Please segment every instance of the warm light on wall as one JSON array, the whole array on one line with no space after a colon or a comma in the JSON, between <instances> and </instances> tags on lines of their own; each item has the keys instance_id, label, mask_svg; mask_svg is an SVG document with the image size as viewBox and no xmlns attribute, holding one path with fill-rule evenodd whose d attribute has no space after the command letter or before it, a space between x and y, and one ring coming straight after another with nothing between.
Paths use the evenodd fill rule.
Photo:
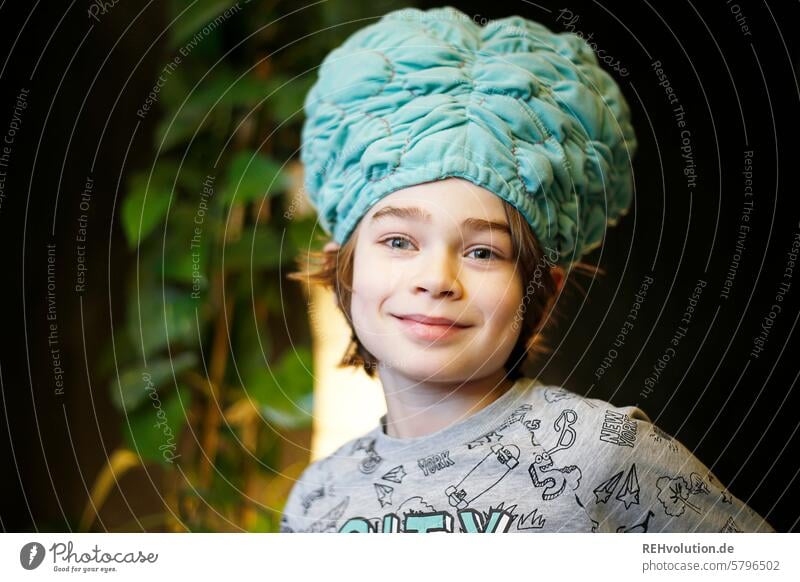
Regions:
<instances>
[{"instance_id":1,"label":"warm light on wall","mask_svg":"<svg viewBox=\"0 0 800 582\"><path fill-rule=\"evenodd\" d=\"M349 343L351 331L344 316L335 304L332 292L315 286L311 290L310 298L312 338L315 375L311 462L326 456L349 440L360 436L377 426L380 417L387 411L380 382L370 379L364 371L356 368L335 368L345 353Z\"/></svg>"}]
</instances>

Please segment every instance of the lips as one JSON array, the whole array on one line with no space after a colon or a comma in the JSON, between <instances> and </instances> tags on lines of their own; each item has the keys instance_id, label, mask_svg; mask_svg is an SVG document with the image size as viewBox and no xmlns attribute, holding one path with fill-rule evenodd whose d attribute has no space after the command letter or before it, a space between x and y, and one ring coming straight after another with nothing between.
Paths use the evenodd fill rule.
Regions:
<instances>
[{"instance_id":1,"label":"lips","mask_svg":"<svg viewBox=\"0 0 800 582\"><path fill-rule=\"evenodd\" d=\"M424 316L420 314L409 314L401 316L393 315L405 333L416 340L424 342L427 347L439 342L449 342L462 336L462 332L467 334L466 330L473 326L468 325L458 324L453 320L446 318Z\"/></svg>"},{"instance_id":2,"label":"lips","mask_svg":"<svg viewBox=\"0 0 800 582\"><path fill-rule=\"evenodd\" d=\"M438 326L442 326L462 328L471 327L468 325L455 323L455 321L447 318L437 317L430 317L419 314L406 314L404 315L394 315L394 317L404 320L413 321L427 325Z\"/></svg>"}]
</instances>

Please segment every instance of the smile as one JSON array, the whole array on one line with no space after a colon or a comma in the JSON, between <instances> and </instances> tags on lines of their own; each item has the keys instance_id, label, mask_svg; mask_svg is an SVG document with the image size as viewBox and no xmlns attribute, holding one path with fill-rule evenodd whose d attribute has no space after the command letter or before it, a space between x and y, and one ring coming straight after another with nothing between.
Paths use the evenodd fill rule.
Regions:
<instances>
[{"instance_id":1,"label":"smile","mask_svg":"<svg viewBox=\"0 0 800 582\"><path fill-rule=\"evenodd\" d=\"M424 323L409 319L405 319L392 315L400 324L406 332L422 340L434 341L449 338L459 333L470 328L472 326L458 326L451 323L447 324L436 324Z\"/></svg>"}]
</instances>

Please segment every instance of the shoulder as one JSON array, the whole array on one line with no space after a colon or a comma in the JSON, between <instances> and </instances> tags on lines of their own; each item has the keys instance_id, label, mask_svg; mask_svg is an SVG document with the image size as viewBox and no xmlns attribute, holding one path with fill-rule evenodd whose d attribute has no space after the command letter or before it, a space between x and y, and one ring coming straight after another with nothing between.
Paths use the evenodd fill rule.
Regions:
<instances>
[{"instance_id":1,"label":"shoulder","mask_svg":"<svg viewBox=\"0 0 800 582\"><path fill-rule=\"evenodd\" d=\"M374 430L343 443L330 453L310 463L302 472L291 488L282 513L280 531L287 533L307 530L313 520L314 510L321 501L327 498L336 496L337 483L350 471L353 460L359 458L358 449L367 447L373 438Z\"/></svg>"},{"instance_id":2,"label":"shoulder","mask_svg":"<svg viewBox=\"0 0 800 582\"><path fill-rule=\"evenodd\" d=\"M602 399L583 396L562 386L540 384L533 389L532 396L537 407L548 412L561 414L564 410L573 410L576 414L579 424L585 430L596 429L598 433L598 442L610 442L630 447L641 429L649 429L653 426L650 418L642 409L635 405L618 406Z\"/></svg>"},{"instance_id":3,"label":"shoulder","mask_svg":"<svg viewBox=\"0 0 800 582\"><path fill-rule=\"evenodd\" d=\"M671 463L684 462L688 459L695 460L693 454L677 440L655 425L647 413L637 405L616 405L603 399L586 397L561 387L549 386L543 392L544 399L552 401L558 399L559 408L554 408L553 413L563 416L568 408L574 415L574 428L577 433L574 448L570 453L586 460L592 459L590 470L602 470L621 465L630 465L637 462L643 466L653 461Z\"/></svg>"},{"instance_id":4,"label":"shoulder","mask_svg":"<svg viewBox=\"0 0 800 582\"><path fill-rule=\"evenodd\" d=\"M678 440L656 426L642 409L635 405L617 406L599 399L584 398L564 390L573 397L563 396L554 412L557 416L555 422L541 427L555 435L545 445L548 464L541 467L542 476L550 476L545 471L559 470L581 475L574 492L594 526L593 531L643 532L650 531L675 532L772 531L771 526L726 488L699 458Z\"/></svg>"},{"instance_id":5,"label":"shoulder","mask_svg":"<svg viewBox=\"0 0 800 582\"><path fill-rule=\"evenodd\" d=\"M290 493L289 502L294 497L308 491L327 486L333 482L337 476L347 471L355 460L361 460L363 455L358 452L369 448L374 444L376 428L361 435L350 439L341 444L330 453L309 463L295 483Z\"/></svg>"},{"instance_id":6,"label":"shoulder","mask_svg":"<svg viewBox=\"0 0 800 582\"><path fill-rule=\"evenodd\" d=\"M350 439L339 445L332 451L326 455L312 462L301 475L298 483L306 481L316 483L325 479L329 479L340 470L346 469L348 464L352 463L354 459L361 459L359 452L372 446L376 439L375 432L380 428L375 428L361 435Z\"/></svg>"}]
</instances>

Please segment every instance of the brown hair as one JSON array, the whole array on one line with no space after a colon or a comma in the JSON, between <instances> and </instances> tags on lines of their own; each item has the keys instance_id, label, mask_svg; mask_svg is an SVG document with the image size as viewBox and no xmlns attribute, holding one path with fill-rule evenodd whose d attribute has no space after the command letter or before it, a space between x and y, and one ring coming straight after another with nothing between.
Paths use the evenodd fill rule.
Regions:
<instances>
[{"instance_id":1,"label":"brown hair","mask_svg":"<svg viewBox=\"0 0 800 582\"><path fill-rule=\"evenodd\" d=\"M552 274L552 267L556 264L551 258L552 251L546 253L528 223L515 207L503 200L504 208L511 232L512 250L523 286L524 302L528 302L519 321L520 335L505 365L509 380L515 380L523 375L521 368L531 354L544 354L551 350L543 342L541 335L547 323L555 320L554 314L550 312L558 294L557 284ZM352 332L350 344L338 367L362 367L370 377L375 377L378 361L360 342L353 328L350 316L354 259L354 255L358 233L358 227L340 249L333 251L309 251L297 258L299 271L287 274L289 279L322 286L335 292L339 307L345 315ZM601 271L597 268L577 262L572 265L572 270L582 270L592 275Z\"/></svg>"}]
</instances>

